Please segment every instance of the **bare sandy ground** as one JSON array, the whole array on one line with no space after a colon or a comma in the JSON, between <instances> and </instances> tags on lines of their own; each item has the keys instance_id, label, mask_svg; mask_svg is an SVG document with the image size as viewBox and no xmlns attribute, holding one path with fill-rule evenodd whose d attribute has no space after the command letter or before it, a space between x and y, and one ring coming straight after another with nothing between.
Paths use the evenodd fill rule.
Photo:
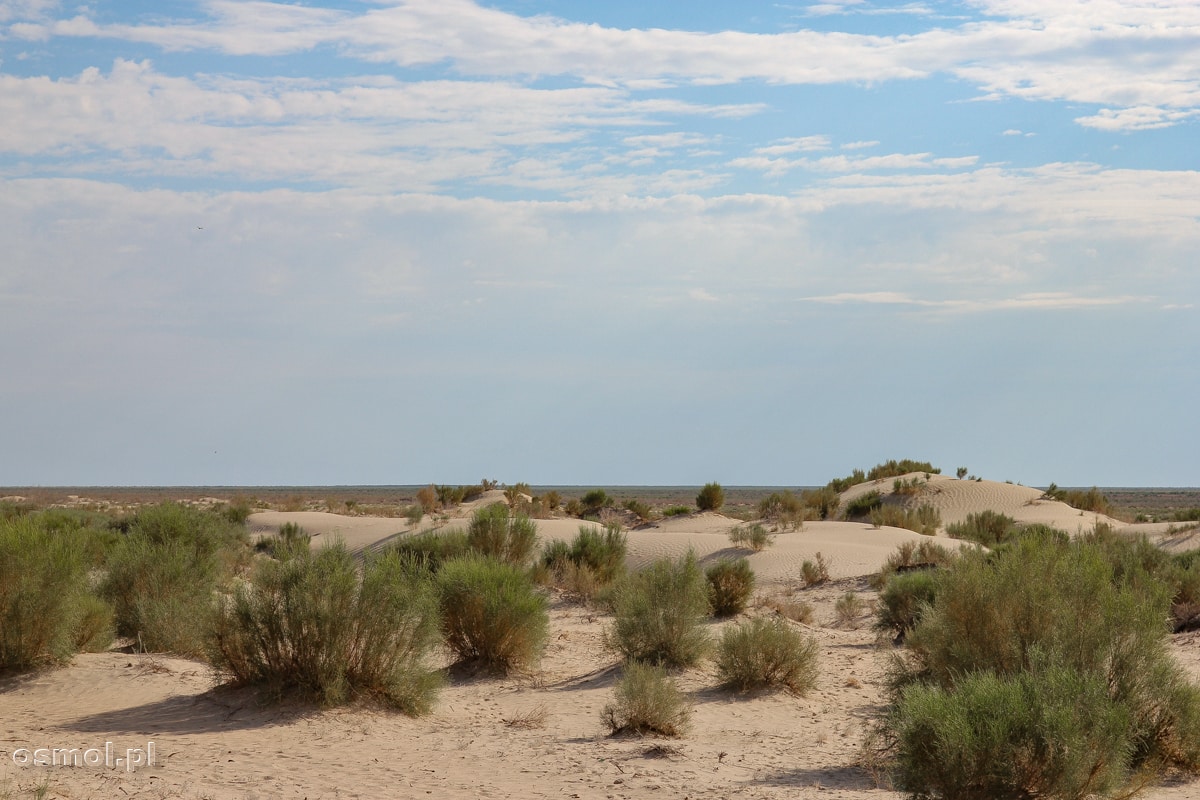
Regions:
<instances>
[{"instance_id":1,"label":"bare sandy ground","mask_svg":"<svg viewBox=\"0 0 1200 800\"><path fill-rule=\"evenodd\" d=\"M748 554L760 580L759 599L799 599L815 607L812 625L793 623L818 638L822 671L816 690L804 697L773 693L743 696L720 689L711 664L684 672L679 681L695 703L690 734L680 739L609 737L599 717L619 675L618 658L603 645L609 619L593 610L556 599L551 609L551 643L537 672L503 679L454 679L443 691L433 713L418 719L370 708L262 707L251 691L217 689L205 665L184 659L113 652L78 656L71 666L0 683L0 796L31 797L36 786L47 785L46 798L211 798L215 800L350 798L866 798L889 800L902 795L879 786L855 763L865 726L881 709L884 672L892 650L870 631L872 594L865 580L902 541L922 538L910 532L851 523L807 523L801 531L781 532L770 549L756 554L731 548L726 534L737 521L706 513L628 532L631 567L693 549L703 559ZM1024 521L1048 521L1066 529L1080 514L1033 498L1025 487L944 479L932 483L945 522L982 508L995 508ZM297 521L320 540L340 536L359 552L410 530L406 520L274 512L252 516L251 529L270 533L284 521ZM11 757L18 748L102 748L109 741L117 754L155 742L156 765L127 773L123 767L17 767ZM800 589L799 564L819 551L831 561L834 582L814 589ZM848 590L868 601L862 616L850 625L838 626L833 603ZM1186 633L1175 640L1174 649L1191 674L1200 680L1200 638ZM1144 797L1163 800L1200 797L1200 781L1153 788ZM577 520L538 521L542 538L572 538L580 525ZM774 614L762 604L748 614Z\"/></svg>"}]
</instances>

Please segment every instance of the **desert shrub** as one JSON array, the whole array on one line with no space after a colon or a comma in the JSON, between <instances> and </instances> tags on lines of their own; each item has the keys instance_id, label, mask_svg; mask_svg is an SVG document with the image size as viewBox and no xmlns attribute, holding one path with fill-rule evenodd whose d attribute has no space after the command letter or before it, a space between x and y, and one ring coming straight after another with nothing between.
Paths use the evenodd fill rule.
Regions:
<instances>
[{"instance_id":1,"label":"desert shrub","mask_svg":"<svg viewBox=\"0 0 1200 800\"><path fill-rule=\"evenodd\" d=\"M612 500L603 489L595 489L586 492L580 500L580 511L579 516L594 516L599 514L601 510L612 505Z\"/></svg>"},{"instance_id":2,"label":"desert shrub","mask_svg":"<svg viewBox=\"0 0 1200 800\"><path fill-rule=\"evenodd\" d=\"M634 515L639 522L647 522L654 518L653 511L647 503L634 499L629 499L624 504L624 508Z\"/></svg>"},{"instance_id":3,"label":"desert shrub","mask_svg":"<svg viewBox=\"0 0 1200 800\"><path fill-rule=\"evenodd\" d=\"M542 499L545 506L549 511L554 511L558 509L561 503L561 494L556 490L551 490L542 495Z\"/></svg>"},{"instance_id":4,"label":"desert shrub","mask_svg":"<svg viewBox=\"0 0 1200 800\"><path fill-rule=\"evenodd\" d=\"M738 546L745 545L756 552L761 552L773 542L773 537L761 523L754 523L746 526L736 526L730 530L729 539L731 543Z\"/></svg>"},{"instance_id":5,"label":"desert shrub","mask_svg":"<svg viewBox=\"0 0 1200 800\"><path fill-rule=\"evenodd\" d=\"M724 630L719 643L716 664L722 683L740 691L762 688L781 688L797 695L804 694L815 686L818 671L817 666L818 645L815 638L801 634L779 618L770 619L758 618Z\"/></svg>"},{"instance_id":6,"label":"desert shrub","mask_svg":"<svg viewBox=\"0 0 1200 800\"><path fill-rule=\"evenodd\" d=\"M910 473L919 473L940 474L941 470L932 466L929 462L921 462L908 459L898 460L891 460L877 465L869 470L866 477L869 481L900 477Z\"/></svg>"},{"instance_id":7,"label":"desert shrub","mask_svg":"<svg viewBox=\"0 0 1200 800\"><path fill-rule=\"evenodd\" d=\"M1166 649L1164 618L1171 588L1135 566L1121 575L1100 546L1091 542L1066 543L1054 537L1019 537L999 552L966 554L939 576L936 594L909 635L910 659L892 676L893 707L886 724L895 738L899 771L904 787L915 794L942 792L939 776L930 763L964 761L953 740L964 736L951 712L970 717L985 702L1009 746L996 750L984 749L994 732L984 731L971 745L970 758L978 762L969 773L1007 782L1002 796L1083 796L1044 788L1038 777L1058 773L1061 758L1082 758L1084 767L1117 775L1104 786L1129 780L1140 770L1170 765L1193 771L1200 767L1200 690L1188 683ZM923 697L954 735L909 737L910 715L917 720ZM1116 750L1108 750L1107 737L1113 719L1120 720L1121 739ZM1039 739L1049 729L1051 744L1061 735L1072 752L1059 753ZM979 698L958 692L977 679ZM1024 754L1016 773L1009 763L1015 754ZM1048 714L1028 724L1022 714ZM988 699L988 691L1012 696ZM999 684L982 682L991 675Z\"/></svg>"},{"instance_id":8,"label":"desert shrub","mask_svg":"<svg viewBox=\"0 0 1200 800\"><path fill-rule=\"evenodd\" d=\"M426 514L431 514L437 511L439 506L438 495L437 490L432 484L421 488L416 493L416 503L422 510Z\"/></svg>"},{"instance_id":9,"label":"desert shrub","mask_svg":"<svg viewBox=\"0 0 1200 800\"><path fill-rule=\"evenodd\" d=\"M701 489L696 498L696 506L701 511L717 511L723 506L725 497L723 489L719 483L712 482L707 484Z\"/></svg>"},{"instance_id":10,"label":"desert shrub","mask_svg":"<svg viewBox=\"0 0 1200 800\"><path fill-rule=\"evenodd\" d=\"M462 663L500 673L534 667L540 658L548 635L547 600L537 591L529 573L513 564L473 554L445 563L436 575L441 607L443 633L447 645Z\"/></svg>"},{"instance_id":11,"label":"desert shrub","mask_svg":"<svg viewBox=\"0 0 1200 800\"><path fill-rule=\"evenodd\" d=\"M706 582L693 553L676 561L663 559L638 572L628 576L617 587L614 599L616 617L608 638L610 646L625 658L672 666L689 666L695 664L706 652L709 642L702 623L708 611Z\"/></svg>"},{"instance_id":12,"label":"desert shrub","mask_svg":"<svg viewBox=\"0 0 1200 800\"><path fill-rule=\"evenodd\" d=\"M81 546L82 536L76 531L50 531L41 525L32 513L0 521L0 672L30 670L44 665L64 662L77 650L106 635L108 625L106 620L101 621L102 630L96 630L97 599L89 597L87 590L87 566Z\"/></svg>"},{"instance_id":13,"label":"desert shrub","mask_svg":"<svg viewBox=\"0 0 1200 800\"><path fill-rule=\"evenodd\" d=\"M313 551L299 551L285 561L268 560L259 564L250 582L239 587L234 596L217 611L209 657L213 667L237 684L263 686L274 696L299 695L331 706L359 697L370 697L412 715L429 710L441 681L438 673L427 666L427 657L438 641L438 605L428 576L395 552L365 560L360 579L355 560L341 543Z\"/></svg>"},{"instance_id":14,"label":"desert shrub","mask_svg":"<svg viewBox=\"0 0 1200 800\"><path fill-rule=\"evenodd\" d=\"M938 582L938 575L931 569L892 574L880 592L875 629L893 631L901 640L909 634L920 620L922 615L936 597Z\"/></svg>"},{"instance_id":15,"label":"desert shrub","mask_svg":"<svg viewBox=\"0 0 1200 800\"><path fill-rule=\"evenodd\" d=\"M870 519L873 526L877 528L886 526L902 528L930 536L935 535L941 523L940 513L933 505L923 504L914 509L908 509L893 505L883 505L870 512Z\"/></svg>"},{"instance_id":16,"label":"desert shrub","mask_svg":"<svg viewBox=\"0 0 1200 800\"><path fill-rule=\"evenodd\" d=\"M740 558L733 560L723 560L715 562L707 568L705 573L708 586L709 604L714 615L718 617L734 616L744 610L754 590L755 576L746 558Z\"/></svg>"},{"instance_id":17,"label":"desert shrub","mask_svg":"<svg viewBox=\"0 0 1200 800\"><path fill-rule=\"evenodd\" d=\"M918 495L926 488L927 480L923 481L914 477L909 479L897 478L893 480L893 494L901 496L913 496Z\"/></svg>"},{"instance_id":18,"label":"desert shrub","mask_svg":"<svg viewBox=\"0 0 1200 800\"><path fill-rule=\"evenodd\" d=\"M855 469L849 477L832 479L827 485L831 490L841 493L856 485L866 482L867 479L865 473L860 469Z\"/></svg>"},{"instance_id":19,"label":"desert shrub","mask_svg":"<svg viewBox=\"0 0 1200 800\"><path fill-rule=\"evenodd\" d=\"M973 541L989 547L1006 542L1017 530L1015 519L989 509L980 512L969 514L964 521L947 525L946 530L947 535L953 538Z\"/></svg>"},{"instance_id":20,"label":"desert shrub","mask_svg":"<svg viewBox=\"0 0 1200 800\"><path fill-rule=\"evenodd\" d=\"M236 497L224 505L218 512L222 516L228 521L237 525L244 525L253 510L249 500L243 497Z\"/></svg>"},{"instance_id":21,"label":"desert shrub","mask_svg":"<svg viewBox=\"0 0 1200 800\"><path fill-rule=\"evenodd\" d=\"M127 533L110 553L106 574L99 587L100 594L113 605L118 634L135 639L143 650L197 656L204 653L211 628L212 598L220 586L243 561L248 551L245 529L213 513L170 503L144 507L120 523Z\"/></svg>"},{"instance_id":22,"label":"desert shrub","mask_svg":"<svg viewBox=\"0 0 1200 800\"><path fill-rule=\"evenodd\" d=\"M1101 514L1110 515L1114 510L1110 500L1095 487L1086 491L1061 489L1052 482L1043 495L1045 499L1057 500L1077 509Z\"/></svg>"},{"instance_id":23,"label":"desert shrub","mask_svg":"<svg viewBox=\"0 0 1200 800\"><path fill-rule=\"evenodd\" d=\"M684 505L671 505L662 510L663 516L667 517L684 516L691 514L693 510L692 507Z\"/></svg>"},{"instance_id":24,"label":"desert shrub","mask_svg":"<svg viewBox=\"0 0 1200 800\"><path fill-rule=\"evenodd\" d=\"M858 618L862 615L865 604L856 592L848 591L835 602L835 614L838 625L855 626Z\"/></svg>"},{"instance_id":25,"label":"desert shrub","mask_svg":"<svg viewBox=\"0 0 1200 800\"><path fill-rule=\"evenodd\" d=\"M969 471L967 467L960 466L956 470L956 475L957 479L961 480L967 477Z\"/></svg>"},{"instance_id":26,"label":"desert shrub","mask_svg":"<svg viewBox=\"0 0 1200 800\"><path fill-rule=\"evenodd\" d=\"M466 532L455 529L444 532L425 531L396 539L386 549L414 563L418 563L431 572L436 572L448 561L466 555L470 550Z\"/></svg>"},{"instance_id":27,"label":"desert shrub","mask_svg":"<svg viewBox=\"0 0 1200 800\"><path fill-rule=\"evenodd\" d=\"M767 497L760 501L758 512L762 519L789 527L798 527L803 523L805 516L804 506L800 499L790 491L772 493Z\"/></svg>"},{"instance_id":28,"label":"desert shrub","mask_svg":"<svg viewBox=\"0 0 1200 800\"><path fill-rule=\"evenodd\" d=\"M311 536L304 531L297 523L287 522L280 527L276 535L262 538L255 546L256 551L264 552L276 558L287 557L299 550L306 550L310 549Z\"/></svg>"},{"instance_id":29,"label":"desert shrub","mask_svg":"<svg viewBox=\"0 0 1200 800\"><path fill-rule=\"evenodd\" d=\"M510 514L509 509L504 503L495 503L476 510L469 524L467 534L467 544L472 551L510 563L523 566L529 562L535 550L537 542L536 523L523 514Z\"/></svg>"},{"instance_id":30,"label":"desert shrub","mask_svg":"<svg viewBox=\"0 0 1200 800\"><path fill-rule=\"evenodd\" d=\"M552 541L543 550L541 562L551 573L555 584L585 599L591 599L599 589L611 583L623 574L627 540L618 524L606 525L602 532L589 525L580 526L578 534L570 544L563 541Z\"/></svg>"},{"instance_id":31,"label":"desert shrub","mask_svg":"<svg viewBox=\"0 0 1200 800\"><path fill-rule=\"evenodd\" d=\"M827 486L819 489L801 491L800 500L803 507L812 511L811 516L824 520L832 519L836 516L841 500L839 493Z\"/></svg>"},{"instance_id":32,"label":"desert shrub","mask_svg":"<svg viewBox=\"0 0 1200 800\"><path fill-rule=\"evenodd\" d=\"M805 587L820 585L830 580L829 563L821 553L817 552L813 560L803 560L801 567L801 574Z\"/></svg>"},{"instance_id":33,"label":"desert shrub","mask_svg":"<svg viewBox=\"0 0 1200 800\"><path fill-rule=\"evenodd\" d=\"M881 506L883 501L880 492L876 490L872 490L853 499L846 504L844 510L844 514L847 519L867 516L875 509Z\"/></svg>"},{"instance_id":34,"label":"desert shrub","mask_svg":"<svg viewBox=\"0 0 1200 800\"><path fill-rule=\"evenodd\" d=\"M686 697L677 687L674 681L661 666L640 663L636 661L627 661L624 666L623 676L614 689L615 695L614 701L603 708L601 718L612 734L633 733L641 735L652 734L673 737L684 735L690 724L690 705Z\"/></svg>"},{"instance_id":35,"label":"desert shrub","mask_svg":"<svg viewBox=\"0 0 1200 800\"><path fill-rule=\"evenodd\" d=\"M1041 797L1078 799L1111 796L1126 783L1127 743L1124 731L1131 721L1124 708L1109 703L1103 681L1095 674L1082 674L1060 667L1051 670L1007 676L982 671L963 676L952 691L938 686L915 685L907 689L889 715L899 754L895 778L897 785L920 797L934 796L949 799Z\"/></svg>"}]
</instances>

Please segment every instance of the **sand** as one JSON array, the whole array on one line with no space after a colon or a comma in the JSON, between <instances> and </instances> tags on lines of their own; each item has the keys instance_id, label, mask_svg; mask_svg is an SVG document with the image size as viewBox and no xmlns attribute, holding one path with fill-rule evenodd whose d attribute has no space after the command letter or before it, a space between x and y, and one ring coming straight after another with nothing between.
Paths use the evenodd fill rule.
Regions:
<instances>
[{"instance_id":1,"label":"sand","mask_svg":"<svg viewBox=\"0 0 1200 800\"><path fill-rule=\"evenodd\" d=\"M769 549L757 554L731 547L726 534L738 522L710 512L664 521L628 532L630 566L694 550L702 560L747 554L760 580L759 599L799 599L814 605L812 625L790 623L815 635L821 648L818 687L804 698L774 693L740 696L719 688L711 664L684 672L679 682L695 702L690 734L680 739L609 737L599 717L618 676L616 656L603 645L608 618L558 597L551 604L551 643L537 672L506 678L453 679L430 714L420 719L361 706L323 711L306 706L262 707L253 691L217 689L206 665L185 659L114 652L78 655L70 666L9 680L0 686L0 795L31 796L32 788L48 781L47 798L420 798L900 798L898 793L880 787L855 763L865 724L881 711L884 673L890 650L870 630L869 609L853 624L838 626L833 603L848 590L873 599L866 579L901 542L923 538L909 531L842 522L809 522L799 531L780 532ZM959 481L935 476L928 496L948 523L985 508L1074 531L1094 517L1041 499L1039 491L1004 483ZM418 528L406 521L305 512L253 514L249 527L262 535L291 520L315 535L317 543L339 537L359 553ZM19 747L102 748L109 741L117 754L155 742L156 765L129 772L120 767L16 767L10 757ZM832 583L803 590L798 567L819 552L831 562ZM1182 634L1171 645L1188 671L1200 680L1198 634ZM1200 781L1153 788L1143 796L1163 800L1200 796ZM580 526L579 520L539 520L542 539L571 539ZM749 614L774 614L762 605Z\"/></svg>"}]
</instances>

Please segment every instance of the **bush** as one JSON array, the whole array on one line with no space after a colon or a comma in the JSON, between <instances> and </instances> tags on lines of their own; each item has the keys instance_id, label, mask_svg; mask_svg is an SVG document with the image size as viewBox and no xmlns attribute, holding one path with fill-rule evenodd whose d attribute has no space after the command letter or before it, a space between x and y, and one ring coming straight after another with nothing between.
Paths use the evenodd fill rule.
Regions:
<instances>
[{"instance_id":1,"label":"bush","mask_svg":"<svg viewBox=\"0 0 1200 800\"><path fill-rule=\"evenodd\" d=\"M278 533L274 536L263 538L255 545L255 549L278 558L287 556L298 550L306 550L310 549L311 537L297 523L288 522L280 526Z\"/></svg>"},{"instance_id":2,"label":"bush","mask_svg":"<svg viewBox=\"0 0 1200 800\"><path fill-rule=\"evenodd\" d=\"M889 556L877 574L871 577L872 589L881 590L889 577L896 572L919 568L930 568L951 563L957 556L957 552L953 552L932 540L923 540L919 544L911 541L900 543L896 552Z\"/></svg>"},{"instance_id":3,"label":"bush","mask_svg":"<svg viewBox=\"0 0 1200 800\"><path fill-rule=\"evenodd\" d=\"M580 507L579 516L596 516L605 508L611 506L612 500L603 489L594 489L584 494L580 501Z\"/></svg>"},{"instance_id":4,"label":"bush","mask_svg":"<svg viewBox=\"0 0 1200 800\"><path fill-rule=\"evenodd\" d=\"M876 625L876 629L893 631L899 639L903 640L915 627L928 607L933 603L937 593L938 577L934 571L922 570L895 574L889 578L880 594Z\"/></svg>"},{"instance_id":5,"label":"bush","mask_svg":"<svg viewBox=\"0 0 1200 800\"><path fill-rule=\"evenodd\" d=\"M1110 500L1094 486L1089 491L1060 489L1053 482L1044 493L1043 498L1060 501L1076 509L1107 515L1111 515L1114 509Z\"/></svg>"},{"instance_id":6,"label":"bush","mask_svg":"<svg viewBox=\"0 0 1200 800\"><path fill-rule=\"evenodd\" d=\"M709 603L713 614L718 617L729 617L739 613L745 609L753 592L755 581L755 576L746 558L740 558L735 560L724 560L716 562L707 568L706 573Z\"/></svg>"},{"instance_id":7,"label":"bush","mask_svg":"<svg viewBox=\"0 0 1200 800\"><path fill-rule=\"evenodd\" d=\"M964 521L947 525L946 534L953 538L970 540L989 547L1006 542L1017 530L1015 519L989 509L981 512L969 514Z\"/></svg>"},{"instance_id":8,"label":"bush","mask_svg":"<svg viewBox=\"0 0 1200 800\"><path fill-rule=\"evenodd\" d=\"M847 519L867 516L874 510L880 507L883 501L880 492L876 490L860 495L845 505L844 514Z\"/></svg>"},{"instance_id":9,"label":"bush","mask_svg":"<svg viewBox=\"0 0 1200 800\"><path fill-rule=\"evenodd\" d=\"M791 491L785 491L778 493L772 493L761 501L759 505L759 515L762 519L780 524L786 527L799 527L805 519L804 506L799 499Z\"/></svg>"},{"instance_id":10,"label":"bush","mask_svg":"<svg viewBox=\"0 0 1200 800\"><path fill-rule=\"evenodd\" d=\"M820 585L830 580L830 574L828 570L829 565L827 561L821 553L817 552L815 555L815 560L803 560L801 567L801 573L805 587Z\"/></svg>"},{"instance_id":11,"label":"bush","mask_svg":"<svg viewBox=\"0 0 1200 800\"><path fill-rule=\"evenodd\" d=\"M544 548L541 563L553 576L555 584L571 591L585 599L591 599L598 590L620 577L624 573L627 541L618 524L605 525L603 533L588 525L580 526L579 531L572 543L553 541Z\"/></svg>"},{"instance_id":12,"label":"bush","mask_svg":"<svg viewBox=\"0 0 1200 800\"><path fill-rule=\"evenodd\" d=\"M630 661L625 663L623 676L615 688L615 701L605 706L601 714L602 721L614 736L623 733L656 734L672 737L684 735L690 723L690 705L663 667Z\"/></svg>"},{"instance_id":13,"label":"bush","mask_svg":"<svg viewBox=\"0 0 1200 800\"><path fill-rule=\"evenodd\" d=\"M940 512L930 504L923 504L915 509L907 509L892 505L883 505L869 513L872 525L877 528L886 526L902 528L930 536L935 535L941 523Z\"/></svg>"},{"instance_id":14,"label":"bush","mask_svg":"<svg viewBox=\"0 0 1200 800\"><path fill-rule=\"evenodd\" d=\"M548 634L547 601L536 589L528 573L515 565L475 554L447 562L436 575L442 614L442 628L446 643L462 663L502 674L533 667L540 659Z\"/></svg>"},{"instance_id":15,"label":"bush","mask_svg":"<svg viewBox=\"0 0 1200 800\"><path fill-rule=\"evenodd\" d=\"M815 638L805 636L794 630L780 618L768 619L760 618L724 630L718 647L717 668L722 683L740 691L762 688L780 688L801 696L814 687L816 682L818 645Z\"/></svg>"},{"instance_id":16,"label":"bush","mask_svg":"<svg viewBox=\"0 0 1200 800\"><path fill-rule=\"evenodd\" d=\"M81 545L83 537L78 531L51 531L41 524L36 514L18 515L0 522L0 672L25 671L46 665L65 662L75 652L93 641L112 637L108 631L112 611L87 593L87 567Z\"/></svg>"},{"instance_id":17,"label":"bush","mask_svg":"<svg viewBox=\"0 0 1200 800\"><path fill-rule=\"evenodd\" d=\"M503 503L495 503L476 510L469 524L467 535L467 544L472 551L520 566L528 564L535 550L537 542L536 524L524 514L510 515L508 507Z\"/></svg>"},{"instance_id":18,"label":"bush","mask_svg":"<svg viewBox=\"0 0 1200 800\"><path fill-rule=\"evenodd\" d=\"M783 618L807 625L812 623L814 612L812 605L803 601L777 597L764 601L761 605L770 609Z\"/></svg>"},{"instance_id":19,"label":"bush","mask_svg":"<svg viewBox=\"0 0 1200 800\"><path fill-rule=\"evenodd\" d=\"M970 780L1000 781L1003 793L988 784L980 796L1082 796L1094 792L1103 795L1142 772L1163 765L1194 771L1200 768L1200 690L1188 683L1166 648L1164 618L1171 588L1127 558L1119 571L1098 543L1066 542L1056 537L1019 537L999 552L966 554L939 576L935 596L909 635L910 659L892 677L892 710L885 723L894 741L901 784L913 794L941 793L944 779L936 764L968 764L948 779L967 787ZM978 730L960 724L986 707L989 728ZM1074 794L1081 772L1095 774L1097 783ZM1110 748L1111 731L1121 732L1117 745ZM997 736L1007 744L995 747Z\"/></svg>"},{"instance_id":20,"label":"bush","mask_svg":"<svg viewBox=\"0 0 1200 800\"><path fill-rule=\"evenodd\" d=\"M664 508L662 512L665 517L685 516L692 513L692 507L684 505L673 505Z\"/></svg>"},{"instance_id":21,"label":"bush","mask_svg":"<svg viewBox=\"0 0 1200 800\"><path fill-rule=\"evenodd\" d=\"M275 700L293 694L334 706L364 695L413 715L429 711L441 682L439 674L426 666L427 656L438 641L437 602L427 576L395 552L365 560L360 580L356 562L341 542L314 552L299 550L285 561L263 561L250 580L216 614L215 633L209 656L214 668L237 684L266 687Z\"/></svg>"},{"instance_id":22,"label":"bush","mask_svg":"<svg viewBox=\"0 0 1200 800\"><path fill-rule=\"evenodd\" d=\"M717 511L724 505L724 491L720 484L713 482L707 484L701 489L696 498L696 506L701 511Z\"/></svg>"},{"instance_id":23,"label":"bush","mask_svg":"<svg viewBox=\"0 0 1200 800\"><path fill-rule=\"evenodd\" d=\"M145 507L118 524L128 532L113 549L107 562L107 573L99 586L101 595L113 605L118 634L135 639L141 649L153 652L171 652L189 656L201 656L206 650L211 629L213 598L221 585L245 560L249 552L245 529L213 513L170 503Z\"/></svg>"},{"instance_id":24,"label":"bush","mask_svg":"<svg viewBox=\"0 0 1200 800\"><path fill-rule=\"evenodd\" d=\"M889 718L900 754L896 774L897 785L917 795L947 798L1003 798L1026 797L1077 798L1111 796L1125 784L1128 754L1125 730L1131 721L1125 710L1108 702L1104 682L1097 677L1058 667L1048 671L1001 677L987 671L963 676L953 691L937 686L914 685L904 692Z\"/></svg>"},{"instance_id":25,"label":"bush","mask_svg":"<svg viewBox=\"0 0 1200 800\"><path fill-rule=\"evenodd\" d=\"M836 515L841 499L839 493L828 486L820 489L802 491L800 498L801 504L812 511L812 515L819 519L833 519Z\"/></svg>"},{"instance_id":26,"label":"bush","mask_svg":"<svg viewBox=\"0 0 1200 800\"><path fill-rule=\"evenodd\" d=\"M756 523L746 526L736 526L730 530L729 539L732 544L740 546L746 545L756 552L760 552L773 543L773 537L761 523Z\"/></svg>"},{"instance_id":27,"label":"bush","mask_svg":"<svg viewBox=\"0 0 1200 800\"><path fill-rule=\"evenodd\" d=\"M437 489L431 484L418 490L416 494L416 503L420 508L424 514L431 514L437 511L439 506Z\"/></svg>"},{"instance_id":28,"label":"bush","mask_svg":"<svg viewBox=\"0 0 1200 800\"><path fill-rule=\"evenodd\" d=\"M866 477L868 481L900 477L910 473L919 473L940 474L941 470L932 466L929 462L921 462L908 459L898 460L893 460L877 465L870 470Z\"/></svg>"},{"instance_id":29,"label":"bush","mask_svg":"<svg viewBox=\"0 0 1200 800\"><path fill-rule=\"evenodd\" d=\"M709 610L705 579L699 568L694 554L690 553L679 561L661 560L626 578L617 588L614 600L616 618L609 636L609 644L625 658L670 666L689 666L697 663L707 650L709 642L701 623Z\"/></svg>"},{"instance_id":30,"label":"bush","mask_svg":"<svg viewBox=\"0 0 1200 800\"><path fill-rule=\"evenodd\" d=\"M650 521L654 515L652 510L647 503L634 499L629 499L624 504L624 508L635 516L640 524Z\"/></svg>"},{"instance_id":31,"label":"bush","mask_svg":"<svg viewBox=\"0 0 1200 800\"><path fill-rule=\"evenodd\" d=\"M430 572L436 572L448 561L465 555L470 551L466 533L460 530L452 530L444 532L426 531L396 539L387 547L387 551L392 552L422 566Z\"/></svg>"}]
</instances>

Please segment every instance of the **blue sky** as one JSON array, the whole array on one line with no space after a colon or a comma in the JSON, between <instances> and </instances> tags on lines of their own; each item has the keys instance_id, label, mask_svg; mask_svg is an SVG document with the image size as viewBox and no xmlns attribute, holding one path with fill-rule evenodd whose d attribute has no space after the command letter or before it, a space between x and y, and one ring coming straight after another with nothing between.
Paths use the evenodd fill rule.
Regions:
<instances>
[{"instance_id":1,"label":"blue sky","mask_svg":"<svg viewBox=\"0 0 1200 800\"><path fill-rule=\"evenodd\" d=\"M890 458L910 457L1030 485L1200 485L1196 404L1200 382L1200 9L1192 0L748 3L414 0L313 2L0 0L0 412L7 423L0 484L402 484L493 479L558 484L814 484Z\"/></svg>"}]
</instances>

